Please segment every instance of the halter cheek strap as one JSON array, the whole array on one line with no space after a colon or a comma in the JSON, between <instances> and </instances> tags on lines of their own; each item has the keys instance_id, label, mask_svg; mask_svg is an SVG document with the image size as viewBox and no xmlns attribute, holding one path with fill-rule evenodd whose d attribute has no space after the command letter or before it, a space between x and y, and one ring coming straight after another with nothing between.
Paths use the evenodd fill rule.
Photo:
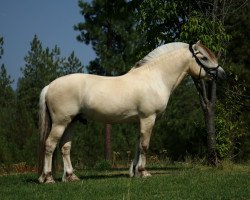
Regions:
<instances>
[{"instance_id":1,"label":"halter cheek strap","mask_svg":"<svg viewBox=\"0 0 250 200\"><path fill-rule=\"evenodd\" d=\"M192 47L192 44L189 44L189 49L192 54L192 55L195 59L197 63L200 67L199 78L200 80L201 70L202 69L204 69L206 72L207 73L212 76L212 77L217 78L218 73L218 69L220 66L219 64L217 67L213 68L209 68L207 67L201 62L197 56L196 55L200 52L197 52L195 53ZM216 71L216 74L215 74L211 72Z\"/></svg>"}]
</instances>

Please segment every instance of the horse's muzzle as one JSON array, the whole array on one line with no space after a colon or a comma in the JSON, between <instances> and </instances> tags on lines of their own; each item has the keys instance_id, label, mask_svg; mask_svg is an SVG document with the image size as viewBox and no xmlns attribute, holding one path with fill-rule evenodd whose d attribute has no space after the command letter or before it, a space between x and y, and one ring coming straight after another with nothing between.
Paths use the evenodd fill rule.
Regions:
<instances>
[{"instance_id":1,"label":"horse's muzzle","mask_svg":"<svg viewBox=\"0 0 250 200\"><path fill-rule=\"evenodd\" d=\"M219 67L217 73L218 80L219 79L223 80L226 79L226 74L222 67Z\"/></svg>"},{"instance_id":2,"label":"horse's muzzle","mask_svg":"<svg viewBox=\"0 0 250 200\"><path fill-rule=\"evenodd\" d=\"M216 79L224 80L226 78L226 74L222 67L219 66L218 69L214 70L210 70L208 73L209 76L210 74L210 78L213 79L215 78Z\"/></svg>"}]
</instances>

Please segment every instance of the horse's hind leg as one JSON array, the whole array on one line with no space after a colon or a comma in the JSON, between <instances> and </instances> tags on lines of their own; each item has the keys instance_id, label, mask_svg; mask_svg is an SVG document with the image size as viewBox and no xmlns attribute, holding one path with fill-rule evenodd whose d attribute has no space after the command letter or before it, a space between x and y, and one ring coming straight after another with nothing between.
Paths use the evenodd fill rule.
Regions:
<instances>
[{"instance_id":1,"label":"horse's hind leg","mask_svg":"<svg viewBox=\"0 0 250 200\"><path fill-rule=\"evenodd\" d=\"M136 151L135 157L131 165L130 170L130 176L132 177L134 176L147 177L152 175L148 172L147 172L145 168L146 164L146 153L149 147L149 144L152 131L155 121L155 115L148 116L150 117L140 119L140 136L138 145Z\"/></svg>"},{"instance_id":2,"label":"horse's hind leg","mask_svg":"<svg viewBox=\"0 0 250 200\"><path fill-rule=\"evenodd\" d=\"M60 146L62 153L64 168L64 173L62 179L63 183L64 182L78 181L79 179L73 172L73 168L71 163L70 154L73 133L71 132L71 128L73 124L72 122L65 131L65 132L60 143Z\"/></svg>"},{"instance_id":3,"label":"horse's hind leg","mask_svg":"<svg viewBox=\"0 0 250 200\"><path fill-rule=\"evenodd\" d=\"M39 182L42 183L54 183L54 180L52 176L52 156L58 142L62 136L67 124L64 125L52 124L52 128L48 137L45 143L45 151L44 166L42 175L39 178Z\"/></svg>"}]
</instances>

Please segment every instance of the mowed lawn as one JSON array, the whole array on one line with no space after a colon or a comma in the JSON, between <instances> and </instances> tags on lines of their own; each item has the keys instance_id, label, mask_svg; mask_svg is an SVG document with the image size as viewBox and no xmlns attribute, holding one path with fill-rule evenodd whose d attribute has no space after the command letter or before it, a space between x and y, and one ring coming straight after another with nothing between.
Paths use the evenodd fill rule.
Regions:
<instances>
[{"instance_id":1,"label":"mowed lawn","mask_svg":"<svg viewBox=\"0 0 250 200\"><path fill-rule=\"evenodd\" d=\"M210 167L177 165L159 169L151 169L153 176L145 179L141 178L129 178L127 170L95 171L88 170L77 172L82 181L71 183L62 183L59 178L59 173L56 177L57 183L49 185L43 184L38 184L36 174L32 173L0 176L0 200L11 199L51 199L55 200L70 199L84 199L89 200L93 199L110 200L127 200L131 199L136 200L140 199L144 200L161 199L209 199L213 200L218 199L250 199L250 171L249 166L245 166L229 167L225 169L212 168Z\"/></svg>"}]
</instances>

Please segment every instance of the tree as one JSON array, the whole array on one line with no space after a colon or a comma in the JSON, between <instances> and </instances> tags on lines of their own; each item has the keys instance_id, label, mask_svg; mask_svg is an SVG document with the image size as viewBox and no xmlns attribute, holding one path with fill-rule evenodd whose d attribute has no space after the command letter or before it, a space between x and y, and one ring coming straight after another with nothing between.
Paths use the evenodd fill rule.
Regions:
<instances>
[{"instance_id":1,"label":"tree","mask_svg":"<svg viewBox=\"0 0 250 200\"><path fill-rule=\"evenodd\" d=\"M12 123L11 125L12 120L15 110L15 95L11 85L13 82L10 75L9 76L7 72L4 64L1 64L0 71L0 125L0 163L8 163L15 159L15 151L17 150L15 147L13 140ZM4 46L4 40L1 36L0 39L0 61L2 57L4 52L3 44Z\"/></svg>"},{"instance_id":2,"label":"tree","mask_svg":"<svg viewBox=\"0 0 250 200\"><path fill-rule=\"evenodd\" d=\"M249 147L250 141L250 126L249 128L250 120L249 112L250 104L249 98L250 88L250 83L249 52L249 36L248 31L250 28L249 17L250 5L248 1L240 0L242 1L235 1L229 6L233 6L225 20L225 25L226 29L231 35L231 39L228 45L227 58L228 72L228 76L227 80L228 84L223 85L224 94L217 97L220 99L220 104L218 108L223 112L221 112L225 119L225 121L219 120L223 117L218 118L221 127L223 122L225 125L219 131L220 141L223 145L224 148L223 155L230 155L231 158L238 160L249 160L250 151Z\"/></svg>"},{"instance_id":3,"label":"tree","mask_svg":"<svg viewBox=\"0 0 250 200\"><path fill-rule=\"evenodd\" d=\"M8 75L4 64L1 64L0 75L1 79L0 84L0 90L1 96L0 98L1 106L5 107L4 106L5 101L12 100L13 96L13 91L11 87L11 85L14 81L11 79L10 75ZM4 53L3 44L4 46L4 41L2 37L0 37L0 61Z\"/></svg>"},{"instance_id":4,"label":"tree","mask_svg":"<svg viewBox=\"0 0 250 200\"><path fill-rule=\"evenodd\" d=\"M180 38L181 30L182 25L186 23L188 19L187 15L189 7L189 2L193 8L193 2L187 1L178 1L178 4L176 1L172 0L167 1L163 0L158 1L150 0L146 0L141 2L137 9L138 11L136 14L137 25L136 29L140 35L145 38L144 42L143 47L144 54L154 49L160 45L171 42L176 41Z\"/></svg>"},{"instance_id":5,"label":"tree","mask_svg":"<svg viewBox=\"0 0 250 200\"><path fill-rule=\"evenodd\" d=\"M207 129L207 136L208 158L208 162L211 164L216 165L218 164L218 160L216 148L215 124L215 114L214 112L216 96L216 80L214 79L210 81L198 80L193 79L199 94L201 105L204 114L204 118ZM182 39L187 41L187 36L190 37L191 35L191 42L195 38L201 38L204 43L214 51L215 50L218 52L223 49L220 43L228 39L228 37L225 32L221 23L217 23L218 26L215 26L216 21L209 21L209 19L205 19L205 17L199 16L195 17L191 17L188 23L183 26ZM218 46L211 45L212 42L217 45ZM217 40L217 43L214 42ZM213 36L217 35L217 37ZM213 34L211 35L208 34Z\"/></svg>"},{"instance_id":6,"label":"tree","mask_svg":"<svg viewBox=\"0 0 250 200\"><path fill-rule=\"evenodd\" d=\"M9 103L14 101L14 95L13 90L11 86L11 85L13 82L13 81L10 76L11 75L8 75L5 67L4 64L2 64L0 70L0 92L1 94L0 99L0 103L1 107L5 107L9 105Z\"/></svg>"},{"instance_id":7,"label":"tree","mask_svg":"<svg viewBox=\"0 0 250 200\"><path fill-rule=\"evenodd\" d=\"M68 58L62 58L60 54L60 48L57 46L50 50L49 48L43 48L41 42L36 35L35 35L30 45L30 49L28 53L24 59L26 63L25 66L21 69L23 76L19 81L18 86L18 98L23 101L27 107L32 110L32 115L36 122L37 120L37 111L38 107L39 95L43 87L47 85L52 81L58 77L64 75L71 73L80 73L83 71L83 67L79 59L75 55L73 51Z\"/></svg>"},{"instance_id":8,"label":"tree","mask_svg":"<svg viewBox=\"0 0 250 200\"><path fill-rule=\"evenodd\" d=\"M51 51L49 48L43 49L42 44L36 35L35 35L30 45L30 49L24 59L26 63L24 67L21 69L23 76L18 83L17 93L19 101L23 101L27 108L31 111L33 118L37 123L38 119L37 114L39 98L40 93L43 87L44 87L49 83L60 75L59 69L63 61L60 57L60 50L56 45Z\"/></svg>"},{"instance_id":9,"label":"tree","mask_svg":"<svg viewBox=\"0 0 250 200\"><path fill-rule=\"evenodd\" d=\"M60 70L62 75L70 74L75 73L83 73L83 66L80 61L75 55L74 50L67 59L67 60L64 61Z\"/></svg>"},{"instance_id":10,"label":"tree","mask_svg":"<svg viewBox=\"0 0 250 200\"><path fill-rule=\"evenodd\" d=\"M91 43L98 57L99 58L92 62L88 69L93 69L89 72L96 72L100 75L117 75L125 73L134 61L134 56L130 56L135 54L138 43L134 42L139 39L134 28L133 23L134 22L133 15L134 10L139 1L134 1L128 2L124 0L114 1L105 1L97 0L90 3L79 1L79 5L82 15L84 15L85 21L74 26L75 30L80 31L80 35L76 39L87 44ZM106 140L105 144L105 157L108 161L111 157L111 142L110 144L111 125L106 125L105 132L105 136ZM92 65L96 63L96 66Z\"/></svg>"},{"instance_id":11,"label":"tree","mask_svg":"<svg viewBox=\"0 0 250 200\"><path fill-rule=\"evenodd\" d=\"M117 75L125 73L135 62L135 58L141 45L141 36L137 34L137 32L135 29L135 22L134 17L135 10L141 1L137 0L131 1L120 0L116 1L105 1L97 0L90 3L79 1L79 6L81 10L81 13L84 17L85 21L79 23L74 26L75 30L80 32L77 38L79 42L84 42L87 44L91 43L100 63L99 63L105 70L105 75Z\"/></svg>"},{"instance_id":12,"label":"tree","mask_svg":"<svg viewBox=\"0 0 250 200\"><path fill-rule=\"evenodd\" d=\"M47 85L52 81L60 76L65 75L69 73L82 72L83 68L82 64L72 51L71 55L67 59L62 57L60 53L60 47L56 46L50 50L48 47L46 48L43 47L41 42L35 34L33 39L30 44L30 49L24 59L25 61L25 66L21 70L23 76L18 80L17 95L18 100L17 107L18 111L16 114L17 119L15 119L16 123L16 128L18 135L15 136L19 141L19 145L20 149L23 149L23 154L32 158L36 157L36 150L30 151L30 148L37 148L34 146L36 138L38 130L37 123L38 125L38 105L40 93L43 87ZM34 155L31 156L31 151Z\"/></svg>"},{"instance_id":13,"label":"tree","mask_svg":"<svg viewBox=\"0 0 250 200\"><path fill-rule=\"evenodd\" d=\"M75 25L75 30L80 31L79 40L87 44L91 43L97 55L97 59L89 65L90 72L108 75L116 75L124 73L124 69L129 67L153 49L162 44L174 41L184 41L188 43L192 43L200 40L220 57L220 60L228 62L227 57L227 49L232 36L228 34L228 17L235 10L240 10L237 8L240 4L245 5L245 0L237 1L220 1L216 0L198 1L156 1L150 0L140 1L134 0L132 1L112 1L108 2L94 1L91 3L80 2L79 5L86 21ZM219 113L215 117L214 112L216 108L218 113L223 111L214 106L216 100L223 101L222 97L225 93L221 92L215 99L215 86L220 90L225 84L221 85L214 85L215 82L198 82L197 86L200 92L201 101L206 124L210 124L206 132L215 133L213 120L226 122L230 120L232 122L231 116L227 118ZM218 126L216 138L212 133L208 139L210 152L214 152L218 152L221 158L222 153L221 148L226 142L226 138L223 144L221 139L227 137L220 137L226 134L222 131L225 127ZM194 131L191 131L189 138L195 139L191 135L196 135L200 132L203 140L204 127L197 125ZM181 120L176 125L175 132L182 132L183 124ZM184 89L181 95L185 96L190 90ZM188 88L190 82L186 82L183 87ZM127 24L123 27L132 27L123 29L119 24ZM158 131L166 132L167 128L162 128ZM192 104L193 99L189 99L187 104ZM172 109L178 109L176 104ZM214 140L221 140L216 144ZM216 118L208 117L210 114ZM160 120L159 124L165 124ZM166 142L164 146L170 146ZM168 128L170 132L174 129ZM199 108L194 108L195 112ZM208 120L212 118L212 123ZM210 153L211 156L216 154ZM165 136L161 135L162 139ZM213 160L217 161L209 156Z\"/></svg>"},{"instance_id":14,"label":"tree","mask_svg":"<svg viewBox=\"0 0 250 200\"><path fill-rule=\"evenodd\" d=\"M189 22L183 26L183 31L181 35L182 39L187 41L187 37L197 37L203 41L209 47L225 62L229 63L226 56L226 50L231 40L232 36L228 34L226 22L238 8L238 6L242 7L247 1L230 2L214 0L212 1L197 1L197 3L200 8L204 8L200 14L196 13L195 12L193 16L189 17ZM202 81L195 81L196 86L198 89L207 127L208 137L209 162L213 164L217 164L218 159L217 154L221 157L225 156L225 149L230 149L231 144L227 141L233 141L227 135L231 135L230 132L232 131L225 132L226 127L232 127L230 124L232 119L226 118L228 115L221 116L219 112L220 119L214 115L215 110L216 88L216 84L215 80L206 82ZM224 101L224 98L221 99L220 96L224 96L225 91L220 90L219 99L220 101ZM215 134L215 120L219 125L217 131L217 137ZM221 105L226 105L220 103L220 109L216 110L220 112L223 112ZM224 128L220 127L222 120L225 126ZM235 134L237 139L242 134ZM219 143L215 144L217 140ZM241 91L240 87L238 91ZM230 80L227 81L229 84Z\"/></svg>"},{"instance_id":15,"label":"tree","mask_svg":"<svg viewBox=\"0 0 250 200\"><path fill-rule=\"evenodd\" d=\"M105 74L105 71L104 66L103 68L100 64L100 60L101 59L97 58L94 60L90 61L88 67L87 65L87 69L90 74L103 75Z\"/></svg>"}]
</instances>

